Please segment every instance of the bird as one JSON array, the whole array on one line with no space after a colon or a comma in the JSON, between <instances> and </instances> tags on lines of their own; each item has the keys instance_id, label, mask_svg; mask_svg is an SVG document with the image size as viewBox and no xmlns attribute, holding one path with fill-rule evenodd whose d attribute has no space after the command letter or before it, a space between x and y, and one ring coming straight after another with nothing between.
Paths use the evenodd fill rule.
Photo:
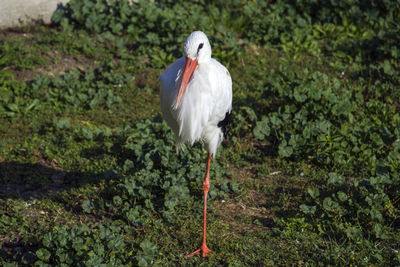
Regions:
<instances>
[{"instance_id":1,"label":"bird","mask_svg":"<svg viewBox=\"0 0 400 267\"><path fill-rule=\"evenodd\" d=\"M202 141L207 151L207 159L206 170L203 183L204 206L203 211L203 238L200 248L185 256L189 258L199 253L204 261L207 255L214 253L207 247L206 238L207 196L210 188L210 170L211 158L215 157L217 149L227 135L231 118L232 102L232 80L228 69L211 56L212 52L211 46L206 34L201 31L194 31L186 39L183 49L184 55L166 68L159 78L161 84L160 99L163 118L174 133L177 150L184 143L192 145L197 141Z\"/></svg>"}]
</instances>

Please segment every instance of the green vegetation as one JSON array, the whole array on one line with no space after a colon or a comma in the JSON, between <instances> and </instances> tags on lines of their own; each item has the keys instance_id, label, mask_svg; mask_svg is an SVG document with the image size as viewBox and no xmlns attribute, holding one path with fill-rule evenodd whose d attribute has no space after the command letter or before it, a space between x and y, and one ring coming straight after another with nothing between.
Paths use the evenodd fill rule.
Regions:
<instances>
[{"instance_id":1,"label":"green vegetation","mask_svg":"<svg viewBox=\"0 0 400 267\"><path fill-rule=\"evenodd\" d=\"M52 26L36 25L0 31L0 265L5 266L29 265L48 266L192 265L263 266L287 265L384 266L400 265L400 1L228 1L163 1L131 3L127 0L71 0L65 7L54 12ZM206 153L200 143L176 153L171 130L161 119L157 78L166 66L182 55L182 45L189 33L199 28L209 36L215 57L228 67L232 75L234 95L232 130L212 163L209 213L208 246L217 253L202 263L200 257L183 258L201 243L202 183Z\"/></svg>"}]
</instances>

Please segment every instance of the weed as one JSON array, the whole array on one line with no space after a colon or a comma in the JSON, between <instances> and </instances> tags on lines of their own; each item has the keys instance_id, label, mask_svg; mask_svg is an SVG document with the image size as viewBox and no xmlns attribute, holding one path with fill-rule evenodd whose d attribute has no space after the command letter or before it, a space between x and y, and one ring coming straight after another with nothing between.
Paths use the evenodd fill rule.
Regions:
<instances>
[{"instance_id":1,"label":"weed","mask_svg":"<svg viewBox=\"0 0 400 267\"><path fill-rule=\"evenodd\" d=\"M201 28L210 38L214 56L227 65L232 76L234 89L232 130L212 164L208 232L209 247L217 253L207 259L206 265L399 265L399 183L400 141L399 64L399 1L305 1L297 2L265 1L151 1L72 0L54 13L52 27L38 25L27 28L2 31L0 38L0 265L175 265L202 264L199 258L183 258L200 242L202 198L201 189L205 154L200 143L176 153L172 133L160 118L157 76L169 64L182 54L181 46L188 33ZM74 64L53 73L38 70L50 64L56 69L70 58Z\"/></svg>"}]
</instances>

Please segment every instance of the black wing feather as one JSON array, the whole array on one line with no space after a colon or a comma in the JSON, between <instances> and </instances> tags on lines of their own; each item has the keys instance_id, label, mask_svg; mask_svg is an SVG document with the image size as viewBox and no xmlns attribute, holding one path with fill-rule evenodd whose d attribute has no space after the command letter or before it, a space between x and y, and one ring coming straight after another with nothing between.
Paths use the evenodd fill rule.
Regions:
<instances>
[{"instance_id":1,"label":"black wing feather","mask_svg":"<svg viewBox=\"0 0 400 267\"><path fill-rule=\"evenodd\" d=\"M230 128L231 116L231 112L229 111L227 112L226 113L225 118L221 121L219 122L217 126L220 127L224 135L224 138L228 137L227 136L227 134Z\"/></svg>"}]
</instances>

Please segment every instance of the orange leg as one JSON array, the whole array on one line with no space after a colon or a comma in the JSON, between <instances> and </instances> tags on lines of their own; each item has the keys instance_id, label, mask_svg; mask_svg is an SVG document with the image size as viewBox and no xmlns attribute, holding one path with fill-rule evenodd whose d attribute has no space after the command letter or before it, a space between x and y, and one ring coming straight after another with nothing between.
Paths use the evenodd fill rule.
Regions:
<instances>
[{"instance_id":1,"label":"orange leg","mask_svg":"<svg viewBox=\"0 0 400 267\"><path fill-rule=\"evenodd\" d=\"M210 153L208 153L207 166L205 178L203 183L204 201L203 222L203 239L201 247L197 250L185 256L188 258L193 256L198 253L202 255L203 261L207 255L212 253L212 251L207 247L206 242L206 225L207 205L207 197L210 185L209 182L209 173L211 158Z\"/></svg>"}]
</instances>

